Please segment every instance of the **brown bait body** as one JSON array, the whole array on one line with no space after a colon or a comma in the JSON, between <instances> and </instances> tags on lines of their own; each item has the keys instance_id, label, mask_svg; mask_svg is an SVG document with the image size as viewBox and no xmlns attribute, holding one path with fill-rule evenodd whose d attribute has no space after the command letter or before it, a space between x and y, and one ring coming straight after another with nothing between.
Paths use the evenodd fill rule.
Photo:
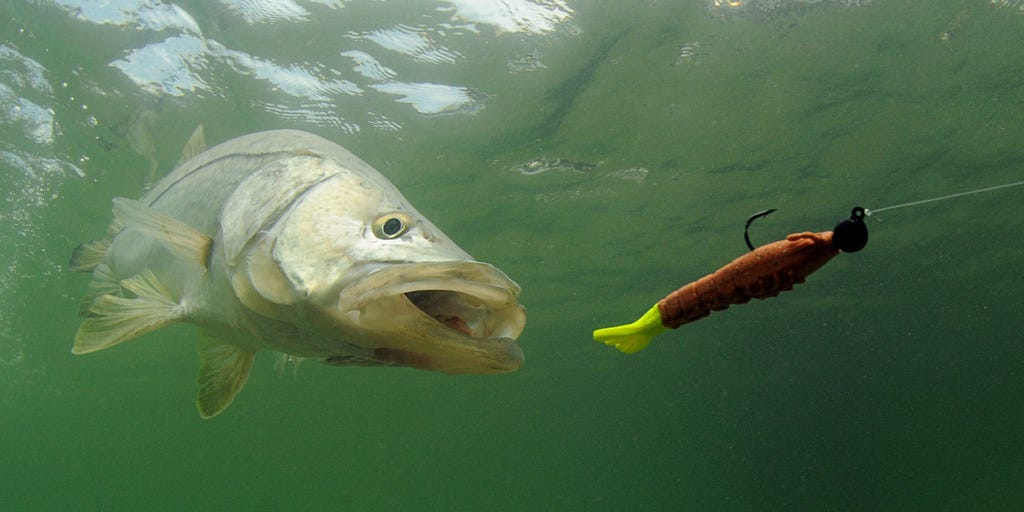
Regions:
<instances>
[{"instance_id":1,"label":"brown bait body","mask_svg":"<svg viewBox=\"0 0 1024 512\"><path fill-rule=\"evenodd\" d=\"M786 239L759 247L747 253L714 272L682 287L660 300L657 305L664 325L673 329L709 315L712 311L723 310L734 304L743 304L753 298L764 299L775 296L799 284L839 253L832 243L833 231L816 233L807 232L790 234Z\"/></svg>"}]
</instances>

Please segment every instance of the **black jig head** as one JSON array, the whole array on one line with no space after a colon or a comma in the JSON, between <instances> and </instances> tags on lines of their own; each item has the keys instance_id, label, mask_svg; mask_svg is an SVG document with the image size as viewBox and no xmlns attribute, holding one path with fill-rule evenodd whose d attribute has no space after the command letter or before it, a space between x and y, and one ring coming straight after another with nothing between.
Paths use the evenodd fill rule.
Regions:
<instances>
[{"instance_id":1,"label":"black jig head","mask_svg":"<svg viewBox=\"0 0 1024 512\"><path fill-rule=\"evenodd\" d=\"M859 206L853 208L849 219L846 219L838 223L833 230L833 234L832 243L833 247L843 252L849 253L858 252L866 246L868 239L868 231L864 220L866 213L864 208Z\"/></svg>"}]
</instances>

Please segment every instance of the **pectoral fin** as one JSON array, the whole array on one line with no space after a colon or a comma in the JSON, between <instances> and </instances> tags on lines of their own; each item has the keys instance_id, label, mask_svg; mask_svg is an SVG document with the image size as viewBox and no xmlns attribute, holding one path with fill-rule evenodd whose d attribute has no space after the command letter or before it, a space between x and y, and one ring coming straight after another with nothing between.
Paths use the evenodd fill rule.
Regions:
<instances>
[{"instance_id":1,"label":"pectoral fin","mask_svg":"<svg viewBox=\"0 0 1024 512\"><path fill-rule=\"evenodd\" d=\"M76 354L90 353L107 348L183 319L185 315L184 309L174 300L169 292L151 271L147 270L121 282L119 286L133 293L136 297L124 297L112 294L99 295L93 301L88 311L88 316L83 322L76 335L72 352ZM100 287L108 285L101 283Z\"/></svg>"},{"instance_id":2,"label":"pectoral fin","mask_svg":"<svg viewBox=\"0 0 1024 512\"><path fill-rule=\"evenodd\" d=\"M93 304L98 298L105 295L112 295L116 296L120 293L121 285L112 271L109 266L104 263L100 263L93 269L93 278L88 287L88 291L80 303L79 308L79 317L86 317L93 316L91 309Z\"/></svg>"},{"instance_id":3,"label":"pectoral fin","mask_svg":"<svg viewBox=\"0 0 1024 512\"><path fill-rule=\"evenodd\" d=\"M205 234L170 216L156 210L137 201L124 198L114 198L114 215L128 227L135 229L157 240L176 256L185 260L193 262L201 266L206 267L209 257L212 239Z\"/></svg>"},{"instance_id":4,"label":"pectoral fin","mask_svg":"<svg viewBox=\"0 0 1024 512\"><path fill-rule=\"evenodd\" d=\"M115 219L108 228L106 237L79 245L73 252L69 264L69 271L86 272L91 271L102 263L112 243L114 236L121 231L124 227L123 223Z\"/></svg>"},{"instance_id":5,"label":"pectoral fin","mask_svg":"<svg viewBox=\"0 0 1024 512\"><path fill-rule=\"evenodd\" d=\"M107 238L100 239L81 244L73 251L69 265L70 271L83 272L87 272L96 268L103 260L107 251L111 244L111 239Z\"/></svg>"},{"instance_id":6,"label":"pectoral fin","mask_svg":"<svg viewBox=\"0 0 1024 512\"><path fill-rule=\"evenodd\" d=\"M202 418L209 419L225 410L244 386L254 362L255 352L247 351L230 344L211 344L200 350L199 355L200 365L198 379L197 407Z\"/></svg>"}]
</instances>

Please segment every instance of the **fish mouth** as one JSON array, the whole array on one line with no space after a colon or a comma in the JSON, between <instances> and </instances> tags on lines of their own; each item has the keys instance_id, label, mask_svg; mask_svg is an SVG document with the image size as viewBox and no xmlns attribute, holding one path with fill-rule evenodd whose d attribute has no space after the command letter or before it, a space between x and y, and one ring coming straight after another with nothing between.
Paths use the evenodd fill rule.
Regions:
<instances>
[{"instance_id":1,"label":"fish mouth","mask_svg":"<svg viewBox=\"0 0 1024 512\"><path fill-rule=\"evenodd\" d=\"M372 333L374 357L384 363L440 371L447 374L480 373L502 373L516 370L522 365L524 356L516 341L525 326L525 310L518 302L520 287L497 268L485 263L466 261L403 263L380 266L340 292L339 306L346 315L356 321L362 331Z\"/></svg>"}]
</instances>

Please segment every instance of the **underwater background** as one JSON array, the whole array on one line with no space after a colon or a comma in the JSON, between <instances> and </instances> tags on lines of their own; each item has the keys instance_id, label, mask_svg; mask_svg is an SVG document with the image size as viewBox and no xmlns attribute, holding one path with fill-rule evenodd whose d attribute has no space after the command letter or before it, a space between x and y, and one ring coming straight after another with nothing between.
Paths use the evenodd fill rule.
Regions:
<instances>
[{"instance_id":1,"label":"underwater background","mask_svg":"<svg viewBox=\"0 0 1024 512\"><path fill-rule=\"evenodd\" d=\"M662 296L743 254L742 224L756 210L780 209L751 227L754 243L768 243L791 232L828 230L858 205L873 209L1024 180L1024 13L1021 2L977 0L412 1L338 0L7 0L0 5L0 394L0 503L8 510L1024 510L1024 188L1010 188L876 213L867 219L872 238L863 252L841 255L791 293L730 309L658 337L646 351L627 356L592 340L592 329L632 321ZM179 324L101 353L71 356L79 303L90 277L66 270L73 247L104 235L114 196L135 197L174 167L185 141L199 123L211 145L253 131L278 128L307 129L345 146L387 176L418 209L477 259L495 264L521 285L529 319L521 340L527 364L512 375L451 377L408 369L334 368L310 362L275 372L273 353L260 353L246 388L224 414L204 422L195 411L196 328Z\"/></svg>"}]
</instances>

